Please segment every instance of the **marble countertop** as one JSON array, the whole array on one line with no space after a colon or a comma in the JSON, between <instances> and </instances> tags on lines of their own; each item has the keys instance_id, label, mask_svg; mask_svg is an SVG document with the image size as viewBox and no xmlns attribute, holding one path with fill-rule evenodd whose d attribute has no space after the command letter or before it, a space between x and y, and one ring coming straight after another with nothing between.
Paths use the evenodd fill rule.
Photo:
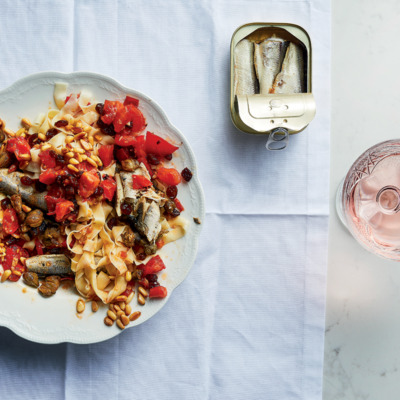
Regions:
<instances>
[{"instance_id":1,"label":"marble countertop","mask_svg":"<svg viewBox=\"0 0 400 400\"><path fill-rule=\"evenodd\" d=\"M323 396L323 400L349 399L398 400L400 396L400 264L384 260L370 254L358 245L341 224L335 210L335 193L340 182L355 159L367 148L379 142L400 136L396 129L400 124L400 57L397 51L400 34L400 2L393 0L379 2L370 0L349 2L345 0L334 0L332 5L332 104L330 210L329 247Z\"/></svg>"}]
</instances>

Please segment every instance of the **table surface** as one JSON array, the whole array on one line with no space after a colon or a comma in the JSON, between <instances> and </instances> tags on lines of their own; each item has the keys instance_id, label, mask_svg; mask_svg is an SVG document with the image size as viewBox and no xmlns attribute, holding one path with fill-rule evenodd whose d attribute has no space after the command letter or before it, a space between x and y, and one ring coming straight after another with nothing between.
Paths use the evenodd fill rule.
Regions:
<instances>
[{"instance_id":1,"label":"table surface","mask_svg":"<svg viewBox=\"0 0 400 400\"><path fill-rule=\"evenodd\" d=\"M340 223L336 214L334 200L338 185L352 163L365 149L381 141L398 137L394 128L400 120L400 114L397 109L400 91L397 84L400 59L395 50L395 41L399 34L400 4L394 0L379 2L370 0L354 2L335 0L332 5L332 116L329 253L326 315L324 378L323 400L350 399L398 399L400 394L399 346L400 326L400 272L398 264L375 257L360 247Z\"/></svg>"}]
</instances>

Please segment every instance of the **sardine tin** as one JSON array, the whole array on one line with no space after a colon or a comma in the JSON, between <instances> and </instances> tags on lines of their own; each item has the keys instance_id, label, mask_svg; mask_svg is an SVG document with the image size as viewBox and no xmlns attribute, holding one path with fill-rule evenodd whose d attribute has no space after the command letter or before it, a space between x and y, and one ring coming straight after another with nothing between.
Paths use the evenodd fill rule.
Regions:
<instances>
[{"instance_id":1,"label":"sardine tin","mask_svg":"<svg viewBox=\"0 0 400 400\"><path fill-rule=\"evenodd\" d=\"M293 134L298 133L305 129L315 116L315 103L312 91L312 55L310 37L304 29L297 25L285 23L250 23L239 27L234 33L231 42L231 80L230 103L231 118L235 126L243 132L253 134L268 134L273 133L277 135ZM274 35L302 46L305 58L305 93L289 94L266 94L242 95L236 96L234 90L235 68L235 47L244 38L257 43Z\"/></svg>"}]
</instances>

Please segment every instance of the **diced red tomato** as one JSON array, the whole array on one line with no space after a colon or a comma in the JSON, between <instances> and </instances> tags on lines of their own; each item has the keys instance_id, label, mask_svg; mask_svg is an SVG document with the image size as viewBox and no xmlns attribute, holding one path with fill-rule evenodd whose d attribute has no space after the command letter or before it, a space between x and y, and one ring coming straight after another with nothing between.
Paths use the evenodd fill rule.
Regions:
<instances>
[{"instance_id":1,"label":"diced red tomato","mask_svg":"<svg viewBox=\"0 0 400 400\"><path fill-rule=\"evenodd\" d=\"M68 200L64 200L57 202L55 209L56 219L57 222L63 221L66 215L67 215L72 211L74 210L74 203Z\"/></svg>"},{"instance_id":2,"label":"diced red tomato","mask_svg":"<svg viewBox=\"0 0 400 400\"><path fill-rule=\"evenodd\" d=\"M98 150L99 156L105 168L109 166L112 162L114 159L113 153L114 151L114 145L102 145Z\"/></svg>"},{"instance_id":3,"label":"diced red tomato","mask_svg":"<svg viewBox=\"0 0 400 400\"><path fill-rule=\"evenodd\" d=\"M79 180L79 185L78 192L81 197L86 198L87 198L93 194L97 187L100 183L100 179L96 171L92 170L91 171L87 171L83 173Z\"/></svg>"},{"instance_id":4,"label":"diced red tomato","mask_svg":"<svg viewBox=\"0 0 400 400\"><path fill-rule=\"evenodd\" d=\"M108 178L101 181L100 185L103 189L103 195L104 199L106 199L110 201L112 201L116 190L116 183L114 179L115 178L109 177Z\"/></svg>"},{"instance_id":5,"label":"diced red tomato","mask_svg":"<svg viewBox=\"0 0 400 400\"><path fill-rule=\"evenodd\" d=\"M90 171L96 169L95 167L86 161L84 161L75 166L81 171Z\"/></svg>"},{"instance_id":6,"label":"diced red tomato","mask_svg":"<svg viewBox=\"0 0 400 400\"><path fill-rule=\"evenodd\" d=\"M143 266L142 271L143 269L143 274L141 275L145 276L149 274L154 274L166 268L164 263L161 258L158 255L153 257Z\"/></svg>"},{"instance_id":7,"label":"diced red tomato","mask_svg":"<svg viewBox=\"0 0 400 400\"><path fill-rule=\"evenodd\" d=\"M167 293L167 288L163 286L155 286L149 290L149 297L152 298L164 298L167 296L168 292Z\"/></svg>"},{"instance_id":8,"label":"diced red tomato","mask_svg":"<svg viewBox=\"0 0 400 400\"><path fill-rule=\"evenodd\" d=\"M47 185L54 183L57 177L57 173L55 170L51 169L47 169L41 173L39 177L39 181Z\"/></svg>"},{"instance_id":9,"label":"diced red tomato","mask_svg":"<svg viewBox=\"0 0 400 400\"><path fill-rule=\"evenodd\" d=\"M41 164L47 168L55 168L56 166L56 162L55 158L50 155L50 150L44 150L46 151L42 151L39 155L40 160L41 158Z\"/></svg>"},{"instance_id":10,"label":"diced red tomato","mask_svg":"<svg viewBox=\"0 0 400 400\"><path fill-rule=\"evenodd\" d=\"M125 148L121 148L117 150L116 154L116 158L120 161L122 161L130 158L130 155L127 149Z\"/></svg>"},{"instance_id":11,"label":"diced red tomato","mask_svg":"<svg viewBox=\"0 0 400 400\"><path fill-rule=\"evenodd\" d=\"M4 270L8 270L12 269L21 273L25 272L25 268L19 261L20 257L27 257L29 256L28 252L24 249L17 245L12 245L7 247L3 265ZM13 282L20 280L21 275L17 275L13 273L8 279Z\"/></svg>"},{"instance_id":12,"label":"diced red tomato","mask_svg":"<svg viewBox=\"0 0 400 400\"><path fill-rule=\"evenodd\" d=\"M148 131L146 137L146 145L145 149L148 154L154 154L160 156L165 156L173 153L180 148L173 145L164 139L159 136L152 133Z\"/></svg>"},{"instance_id":13,"label":"diced red tomato","mask_svg":"<svg viewBox=\"0 0 400 400\"><path fill-rule=\"evenodd\" d=\"M158 239L160 240L156 241L156 245L158 249L161 249L165 244L164 240L162 239Z\"/></svg>"},{"instance_id":14,"label":"diced red tomato","mask_svg":"<svg viewBox=\"0 0 400 400\"><path fill-rule=\"evenodd\" d=\"M117 133L115 137L115 144L122 147L125 147L134 145L136 141L134 136L128 135L124 135L120 133Z\"/></svg>"},{"instance_id":15,"label":"diced red tomato","mask_svg":"<svg viewBox=\"0 0 400 400\"><path fill-rule=\"evenodd\" d=\"M135 147L135 152L137 159L146 158L147 154L145 148L145 136L141 135L142 136L138 136L135 138L135 142L133 145L134 149Z\"/></svg>"},{"instance_id":16,"label":"diced red tomato","mask_svg":"<svg viewBox=\"0 0 400 400\"><path fill-rule=\"evenodd\" d=\"M15 154L16 157L18 161L24 160L25 159L20 157L23 155L29 155L30 153L30 146L28 142L25 138L21 137L15 137L17 138L12 138L8 140L7 145L7 151Z\"/></svg>"},{"instance_id":17,"label":"diced red tomato","mask_svg":"<svg viewBox=\"0 0 400 400\"><path fill-rule=\"evenodd\" d=\"M113 122L115 132L121 132L130 121L129 116L128 112L127 114L127 109L124 105L119 102L118 101L117 112Z\"/></svg>"},{"instance_id":18,"label":"diced red tomato","mask_svg":"<svg viewBox=\"0 0 400 400\"><path fill-rule=\"evenodd\" d=\"M4 210L3 217L3 231L6 235L10 235L14 233L18 230L19 226L18 219L16 213L16 211L12 208L6 208L8 209Z\"/></svg>"},{"instance_id":19,"label":"diced red tomato","mask_svg":"<svg viewBox=\"0 0 400 400\"><path fill-rule=\"evenodd\" d=\"M120 102L116 101L112 101L106 100L104 103L103 114L101 118L102 121L106 124L111 124L114 120L117 114L119 106Z\"/></svg>"},{"instance_id":20,"label":"diced red tomato","mask_svg":"<svg viewBox=\"0 0 400 400\"><path fill-rule=\"evenodd\" d=\"M157 170L157 177L161 182L166 184L170 186L177 186L181 181L181 176L180 174L176 169L172 168L159 167Z\"/></svg>"},{"instance_id":21,"label":"diced red tomato","mask_svg":"<svg viewBox=\"0 0 400 400\"><path fill-rule=\"evenodd\" d=\"M125 105L125 106L129 104L133 104L136 107L138 107L139 103L139 100L134 98L130 96L126 96L126 97L123 104Z\"/></svg>"},{"instance_id":22,"label":"diced red tomato","mask_svg":"<svg viewBox=\"0 0 400 400\"><path fill-rule=\"evenodd\" d=\"M42 255L44 254L43 250L43 246L39 239L37 238L35 238L35 247L37 254L38 255Z\"/></svg>"},{"instance_id":23,"label":"diced red tomato","mask_svg":"<svg viewBox=\"0 0 400 400\"><path fill-rule=\"evenodd\" d=\"M140 175L132 175L132 188L135 189L141 189L152 186L152 182L145 177Z\"/></svg>"},{"instance_id":24,"label":"diced red tomato","mask_svg":"<svg viewBox=\"0 0 400 400\"><path fill-rule=\"evenodd\" d=\"M126 133L134 134L135 133L141 132L146 126L146 122L144 117L142 113L137 107L132 104L129 104L125 106L126 114L125 120L127 120L130 125L130 127L129 128L125 128ZM115 129L115 124L114 127Z\"/></svg>"},{"instance_id":25,"label":"diced red tomato","mask_svg":"<svg viewBox=\"0 0 400 400\"><path fill-rule=\"evenodd\" d=\"M48 188L48 192L45 196L45 200L47 205L48 211L48 215L52 215L55 214L55 211L57 203L63 198L64 194L64 189L58 185L53 184Z\"/></svg>"},{"instance_id":26,"label":"diced red tomato","mask_svg":"<svg viewBox=\"0 0 400 400\"><path fill-rule=\"evenodd\" d=\"M172 201L174 201L176 207L180 212L184 211L184 208L180 201L179 202L178 198L176 198Z\"/></svg>"}]
</instances>

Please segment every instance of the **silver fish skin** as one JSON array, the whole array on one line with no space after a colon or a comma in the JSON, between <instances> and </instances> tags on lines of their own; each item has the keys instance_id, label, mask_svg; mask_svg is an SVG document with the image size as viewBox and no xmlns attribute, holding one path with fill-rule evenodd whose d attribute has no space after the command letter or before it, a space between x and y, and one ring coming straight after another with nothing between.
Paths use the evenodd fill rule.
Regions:
<instances>
[{"instance_id":1,"label":"silver fish skin","mask_svg":"<svg viewBox=\"0 0 400 400\"><path fill-rule=\"evenodd\" d=\"M27 258L25 262L27 270L42 275L57 275L72 274L71 265L70 259L64 255L57 254L55 255L43 255Z\"/></svg>"},{"instance_id":2,"label":"silver fish skin","mask_svg":"<svg viewBox=\"0 0 400 400\"><path fill-rule=\"evenodd\" d=\"M281 72L276 77L273 87L273 93L284 94L303 93L305 90L304 67L304 55L301 47L296 44L291 42L288 47L286 53L282 66Z\"/></svg>"},{"instance_id":3,"label":"silver fish skin","mask_svg":"<svg viewBox=\"0 0 400 400\"><path fill-rule=\"evenodd\" d=\"M149 243L153 243L159 234L161 230L160 217L160 211L159 207L155 202L147 203L143 197L140 201L138 206L136 227L140 234L145 236Z\"/></svg>"},{"instance_id":4,"label":"silver fish skin","mask_svg":"<svg viewBox=\"0 0 400 400\"><path fill-rule=\"evenodd\" d=\"M234 91L235 95L250 95L258 93L258 84L253 63L254 55L254 43L246 39L242 39L235 47L234 52Z\"/></svg>"},{"instance_id":5,"label":"silver fish skin","mask_svg":"<svg viewBox=\"0 0 400 400\"><path fill-rule=\"evenodd\" d=\"M26 186L21 184L21 177L26 175L29 176L28 174L25 174L18 171L8 173L8 169L2 168L0 171L0 191L7 195L20 194L24 203L36 208L39 208L47 213L47 205L45 199L46 192L41 193L37 192L33 186Z\"/></svg>"},{"instance_id":6,"label":"silver fish skin","mask_svg":"<svg viewBox=\"0 0 400 400\"><path fill-rule=\"evenodd\" d=\"M274 37L265 40L259 44L255 44L254 55L254 64L257 77L259 82L260 94L269 94L272 90L275 79L281 68L285 53L285 50L287 46L287 42L279 38L274 38Z\"/></svg>"}]
</instances>

